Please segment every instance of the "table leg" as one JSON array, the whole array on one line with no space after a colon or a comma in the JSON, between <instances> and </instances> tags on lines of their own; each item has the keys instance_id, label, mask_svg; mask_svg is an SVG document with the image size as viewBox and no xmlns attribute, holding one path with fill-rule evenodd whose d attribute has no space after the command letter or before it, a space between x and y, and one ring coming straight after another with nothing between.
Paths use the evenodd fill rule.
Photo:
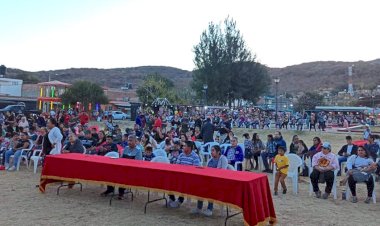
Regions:
<instances>
[{"instance_id":1,"label":"table leg","mask_svg":"<svg viewBox=\"0 0 380 226\"><path fill-rule=\"evenodd\" d=\"M227 221L231 218L237 215L242 214L242 212L238 212L231 215L229 215L229 208L227 205L227 215L225 219L225 224L223 225L227 226Z\"/></svg>"},{"instance_id":2,"label":"table leg","mask_svg":"<svg viewBox=\"0 0 380 226\"><path fill-rule=\"evenodd\" d=\"M144 210L144 214L146 214L147 205L151 203L156 202L161 200L165 200L165 205L167 209L167 200L165 196L165 195L164 193L162 198L160 198L152 200L150 200L150 192L148 189L148 200L145 204Z\"/></svg>"},{"instance_id":3,"label":"table leg","mask_svg":"<svg viewBox=\"0 0 380 226\"><path fill-rule=\"evenodd\" d=\"M76 185L76 184L80 186L80 191L82 191L82 184L78 182L79 183L69 184L71 183L67 184L64 184L62 181L61 185L57 188L57 195L59 195L59 192L62 187L67 187Z\"/></svg>"}]
</instances>

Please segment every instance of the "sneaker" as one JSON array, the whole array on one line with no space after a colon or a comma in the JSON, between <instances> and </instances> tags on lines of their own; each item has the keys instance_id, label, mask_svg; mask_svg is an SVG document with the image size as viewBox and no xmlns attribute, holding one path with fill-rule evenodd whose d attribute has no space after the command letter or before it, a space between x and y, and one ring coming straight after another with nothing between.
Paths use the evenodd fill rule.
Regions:
<instances>
[{"instance_id":1,"label":"sneaker","mask_svg":"<svg viewBox=\"0 0 380 226\"><path fill-rule=\"evenodd\" d=\"M207 209L203 211L202 210L202 214L208 217L211 217L213 213L211 210Z\"/></svg>"},{"instance_id":2,"label":"sneaker","mask_svg":"<svg viewBox=\"0 0 380 226\"><path fill-rule=\"evenodd\" d=\"M284 189L283 192L283 194L286 194L287 193L287 189Z\"/></svg>"},{"instance_id":3,"label":"sneaker","mask_svg":"<svg viewBox=\"0 0 380 226\"><path fill-rule=\"evenodd\" d=\"M322 197L324 199L328 199L328 198L330 194L328 193L324 193Z\"/></svg>"},{"instance_id":4,"label":"sneaker","mask_svg":"<svg viewBox=\"0 0 380 226\"><path fill-rule=\"evenodd\" d=\"M11 171L15 171L16 169L16 167L14 166L11 167L6 170Z\"/></svg>"},{"instance_id":5,"label":"sneaker","mask_svg":"<svg viewBox=\"0 0 380 226\"><path fill-rule=\"evenodd\" d=\"M358 201L357 197L355 196L354 195L351 199L352 204L353 203L357 203Z\"/></svg>"},{"instance_id":6,"label":"sneaker","mask_svg":"<svg viewBox=\"0 0 380 226\"><path fill-rule=\"evenodd\" d=\"M120 193L117 198L119 200L123 200L124 199L124 195L120 195Z\"/></svg>"},{"instance_id":7,"label":"sneaker","mask_svg":"<svg viewBox=\"0 0 380 226\"><path fill-rule=\"evenodd\" d=\"M172 201L174 202L170 202L169 205L171 208L179 208L180 207L180 203L177 201Z\"/></svg>"},{"instance_id":8,"label":"sneaker","mask_svg":"<svg viewBox=\"0 0 380 226\"><path fill-rule=\"evenodd\" d=\"M191 210L191 214L199 214L203 211L202 210L198 208L195 208Z\"/></svg>"},{"instance_id":9,"label":"sneaker","mask_svg":"<svg viewBox=\"0 0 380 226\"><path fill-rule=\"evenodd\" d=\"M367 197L365 201L363 201L367 204L370 204L372 197Z\"/></svg>"},{"instance_id":10,"label":"sneaker","mask_svg":"<svg viewBox=\"0 0 380 226\"><path fill-rule=\"evenodd\" d=\"M276 192L275 190L274 195L277 196L278 194L277 190Z\"/></svg>"},{"instance_id":11,"label":"sneaker","mask_svg":"<svg viewBox=\"0 0 380 226\"><path fill-rule=\"evenodd\" d=\"M316 193L315 191L316 197L317 198L321 198L321 191L317 191Z\"/></svg>"}]
</instances>

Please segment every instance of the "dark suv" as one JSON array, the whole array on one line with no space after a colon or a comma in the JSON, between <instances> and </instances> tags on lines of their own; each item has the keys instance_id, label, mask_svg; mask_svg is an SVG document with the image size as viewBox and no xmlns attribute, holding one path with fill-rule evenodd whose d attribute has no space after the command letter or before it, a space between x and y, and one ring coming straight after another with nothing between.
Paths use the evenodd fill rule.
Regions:
<instances>
[{"instance_id":1,"label":"dark suv","mask_svg":"<svg viewBox=\"0 0 380 226\"><path fill-rule=\"evenodd\" d=\"M7 105L9 106L4 107L6 108L0 109L0 112L4 112L2 113L9 112L13 112L17 114L21 114L24 113L25 109L25 106L23 105Z\"/></svg>"}]
</instances>

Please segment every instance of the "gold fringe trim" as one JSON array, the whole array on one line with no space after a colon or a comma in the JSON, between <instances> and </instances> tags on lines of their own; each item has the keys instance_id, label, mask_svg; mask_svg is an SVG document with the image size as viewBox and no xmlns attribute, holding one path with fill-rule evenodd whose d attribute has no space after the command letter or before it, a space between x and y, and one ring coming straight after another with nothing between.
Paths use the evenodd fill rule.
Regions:
<instances>
[{"instance_id":1,"label":"gold fringe trim","mask_svg":"<svg viewBox=\"0 0 380 226\"><path fill-rule=\"evenodd\" d=\"M239 211L243 214L243 211L241 207L237 206L237 205L208 198L201 197L183 193L180 192L170 191L162 189L152 188L125 184L121 184L109 182L101 181L88 180L75 178L69 178L54 176L43 175L42 174L41 179L47 179L58 180L68 182L74 182L78 183L81 182L93 184L105 185L124 188L128 189L129 188L144 190L148 191L153 191L157 192L166 193L169 195L173 195L189 197L194 199L212 202L221 205L225 205L231 208L233 208ZM269 217L262 221L257 223L258 226L264 226L268 225L269 222L273 222L272 226L273 224L274 226L277 222L276 218L270 217ZM46 186L56 184L61 182L53 182L51 183L47 183ZM243 215L244 224L247 226L251 226L245 220ZM46 190L42 191L42 187L40 185L40 190L43 194Z\"/></svg>"}]
</instances>

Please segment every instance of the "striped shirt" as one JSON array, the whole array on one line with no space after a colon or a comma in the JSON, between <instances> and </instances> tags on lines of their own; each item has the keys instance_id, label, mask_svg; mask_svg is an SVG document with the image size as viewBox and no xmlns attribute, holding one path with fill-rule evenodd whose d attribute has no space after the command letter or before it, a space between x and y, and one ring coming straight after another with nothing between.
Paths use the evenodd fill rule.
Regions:
<instances>
[{"instance_id":1,"label":"striped shirt","mask_svg":"<svg viewBox=\"0 0 380 226\"><path fill-rule=\"evenodd\" d=\"M185 165L189 165L200 166L200 159L198 155L193 151L188 155L187 156L184 152L179 155L176 163L178 164Z\"/></svg>"}]
</instances>

